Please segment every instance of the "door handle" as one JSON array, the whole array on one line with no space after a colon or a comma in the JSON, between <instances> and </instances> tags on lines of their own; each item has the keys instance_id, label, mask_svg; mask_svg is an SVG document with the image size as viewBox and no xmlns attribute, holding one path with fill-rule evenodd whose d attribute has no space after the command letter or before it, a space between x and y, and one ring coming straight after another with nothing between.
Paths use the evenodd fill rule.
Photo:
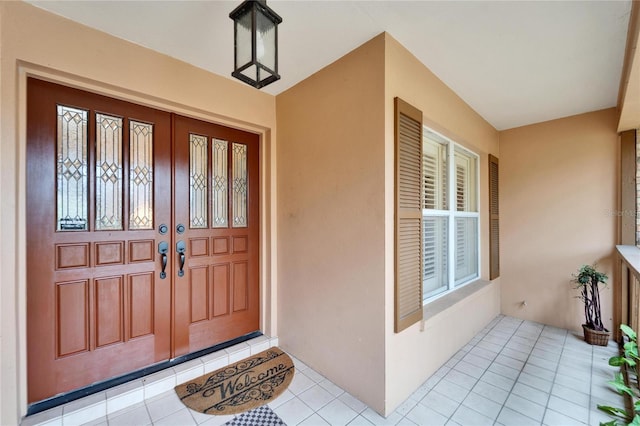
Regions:
<instances>
[{"instance_id":1,"label":"door handle","mask_svg":"<svg viewBox=\"0 0 640 426\"><path fill-rule=\"evenodd\" d=\"M183 240L181 240L177 242L176 246L176 250L178 254L179 258L179 267L178 276L180 277L184 276L184 272L183 267L184 269L185 259L186 245Z\"/></svg>"},{"instance_id":2,"label":"door handle","mask_svg":"<svg viewBox=\"0 0 640 426\"><path fill-rule=\"evenodd\" d=\"M165 270L167 265L167 263L168 243L165 241L161 241L158 246L158 251L161 255L161 260L162 268L160 273L160 277L161 279L165 279L166 278L166 274Z\"/></svg>"}]
</instances>

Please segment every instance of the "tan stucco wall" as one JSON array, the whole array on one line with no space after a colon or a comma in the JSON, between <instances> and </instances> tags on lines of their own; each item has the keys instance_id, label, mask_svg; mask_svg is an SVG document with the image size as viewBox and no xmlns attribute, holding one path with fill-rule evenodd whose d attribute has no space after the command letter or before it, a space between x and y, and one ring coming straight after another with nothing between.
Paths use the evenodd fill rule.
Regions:
<instances>
[{"instance_id":1,"label":"tan stucco wall","mask_svg":"<svg viewBox=\"0 0 640 426\"><path fill-rule=\"evenodd\" d=\"M21 2L0 2L0 90L1 96L0 147L0 197L2 204L0 211L0 229L2 268L0 276L0 406L0 425L14 425L26 411L25 282L25 123L25 87L27 73L37 75L64 83L167 110L256 132L262 136L262 184L261 205L262 247L261 272L263 304L262 309L262 329L267 334L276 333L276 316L270 314L275 303L275 240L270 239L276 232L275 213L275 177L272 173L275 166L275 98L238 82L212 74L179 61L75 23Z\"/></svg>"},{"instance_id":2,"label":"tan stucco wall","mask_svg":"<svg viewBox=\"0 0 640 426\"><path fill-rule=\"evenodd\" d=\"M404 48L388 34L381 34L298 85L277 97L279 228L279 333L281 345L380 413L388 414L477 332L499 313L500 288L498 280L426 322L424 333L418 324L398 334L393 333L394 281L394 180L393 99L397 95L422 110L427 124L480 154L482 277L488 277L487 153L498 155L498 132L477 114Z\"/></svg>"},{"instance_id":3,"label":"tan stucco wall","mask_svg":"<svg viewBox=\"0 0 640 426\"><path fill-rule=\"evenodd\" d=\"M611 278L614 264L614 247L616 243L618 168L617 112L613 108L500 132L500 198L502 313L577 331L584 320L582 304L570 282L571 276L581 265L596 262ZM603 320L610 329L612 312L611 289L602 291Z\"/></svg>"},{"instance_id":4,"label":"tan stucco wall","mask_svg":"<svg viewBox=\"0 0 640 426\"><path fill-rule=\"evenodd\" d=\"M417 324L397 334L393 331L394 297L393 255L394 239L394 150L393 99L397 96L421 110L425 124L480 155L480 212L481 234L481 277L488 280L488 153L500 157L498 132L392 37L386 34L385 41L386 54L385 73L385 197L386 201L385 260L385 305L386 391L385 412L389 413L423 383L428 377L500 312L500 280L496 279L491 284L425 322L424 330Z\"/></svg>"},{"instance_id":5,"label":"tan stucco wall","mask_svg":"<svg viewBox=\"0 0 640 426\"><path fill-rule=\"evenodd\" d=\"M450 356L499 313L500 288L498 280L426 322L424 333L418 324L398 334L393 333L393 225L394 221L393 100L397 95L422 110L427 124L480 154L482 245L482 277L488 276L487 209L487 153L498 155L498 133L388 34L382 34L278 97L277 98L278 130L279 258L279 333L281 345L382 414L388 414L412 392Z\"/></svg>"},{"instance_id":6,"label":"tan stucco wall","mask_svg":"<svg viewBox=\"0 0 640 426\"><path fill-rule=\"evenodd\" d=\"M384 124L384 38L377 37L277 97L278 165L279 339L282 347L381 413L384 403L384 281L385 271Z\"/></svg>"}]
</instances>

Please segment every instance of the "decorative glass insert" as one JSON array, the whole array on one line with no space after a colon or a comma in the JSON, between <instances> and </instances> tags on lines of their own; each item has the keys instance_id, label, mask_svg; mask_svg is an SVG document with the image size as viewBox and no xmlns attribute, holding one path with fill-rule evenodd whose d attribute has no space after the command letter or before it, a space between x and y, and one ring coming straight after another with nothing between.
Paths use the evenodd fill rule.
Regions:
<instances>
[{"instance_id":1,"label":"decorative glass insert","mask_svg":"<svg viewBox=\"0 0 640 426\"><path fill-rule=\"evenodd\" d=\"M57 105L57 231L88 230L88 175L87 152L87 111L60 105Z\"/></svg>"},{"instance_id":2,"label":"decorative glass insert","mask_svg":"<svg viewBox=\"0 0 640 426\"><path fill-rule=\"evenodd\" d=\"M208 137L194 134L190 134L190 228L208 228L207 220L208 186L207 180L208 168Z\"/></svg>"},{"instance_id":3,"label":"decorative glass insert","mask_svg":"<svg viewBox=\"0 0 640 426\"><path fill-rule=\"evenodd\" d=\"M215 228L224 228L228 227L228 142L224 140L213 139L213 143L212 162L213 162L212 181L213 188L212 195L213 201L212 205L213 211L213 222L212 226Z\"/></svg>"},{"instance_id":4,"label":"decorative glass insert","mask_svg":"<svg viewBox=\"0 0 640 426\"><path fill-rule=\"evenodd\" d=\"M247 176L247 146L242 144L232 143L232 157L233 197L233 227L247 227L247 209L248 199Z\"/></svg>"},{"instance_id":5,"label":"decorative glass insert","mask_svg":"<svg viewBox=\"0 0 640 426\"><path fill-rule=\"evenodd\" d=\"M129 229L136 230L153 229L153 125L151 124L130 120L130 174L129 179L130 201Z\"/></svg>"},{"instance_id":6,"label":"decorative glass insert","mask_svg":"<svg viewBox=\"0 0 640 426\"><path fill-rule=\"evenodd\" d=\"M96 189L96 207L95 230L122 230L122 222L122 132L123 118L96 113L96 177L95 181Z\"/></svg>"}]
</instances>

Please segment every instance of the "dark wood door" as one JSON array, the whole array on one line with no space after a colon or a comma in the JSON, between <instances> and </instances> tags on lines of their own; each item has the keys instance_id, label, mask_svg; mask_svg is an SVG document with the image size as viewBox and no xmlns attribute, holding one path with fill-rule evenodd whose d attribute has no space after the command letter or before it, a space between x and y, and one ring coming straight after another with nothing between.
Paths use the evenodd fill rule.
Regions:
<instances>
[{"instance_id":1,"label":"dark wood door","mask_svg":"<svg viewBox=\"0 0 640 426\"><path fill-rule=\"evenodd\" d=\"M175 284L174 296L176 302L175 319L175 354L180 355L207 347L259 329L259 141L257 135L175 115L174 123L175 199L174 210L176 226L185 228L175 235L176 243L184 245L184 261L178 252L174 266Z\"/></svg>"},{"instance_id":2,"label":"dark wood door","mask_svg":"<svg viewBox=\"0 0 640 426\"><path fill-rule=\"evenodd\" d=\"M27 148L27 289L28 400L34 402L170 358L171 280L159 278L161 258L157 252L160 240L170 242L171 234L159 236L158 227L171 222L171 117L167 113L29 78L28 83Z\"/></svg>"},{"instance_id":3,"label":"dark wood door","mask_svg":"<svg viewBox=\"0 0 640 426\"><path fill-rule=\"evenodd\" d=\"M258 139L256 135L189 119L126 102L30 78L27 87L27 361L29 402L39 401L259 330L259 200ZM205 138L204 150L197 144Z\"/></svg>"}]
</instances>

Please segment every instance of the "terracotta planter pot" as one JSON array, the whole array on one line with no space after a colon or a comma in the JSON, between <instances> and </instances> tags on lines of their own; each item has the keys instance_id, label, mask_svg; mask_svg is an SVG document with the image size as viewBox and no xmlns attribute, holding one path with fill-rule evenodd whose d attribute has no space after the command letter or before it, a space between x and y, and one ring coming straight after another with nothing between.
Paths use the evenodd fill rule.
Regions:
<instances>
[{"instance_id":1,"label":"terracotta planter pot","mask_svg":"<svg viewBox=\"0 0 640 426\"><path fill-rule=\"evenodd\" d=\"M592 345L604 346L608 346L609 339L611 332L609 331L599 331L591 329L587 327L583 324L582 326L584 334L584 338L586 342Z\"/></svg>"}]
</instances>

